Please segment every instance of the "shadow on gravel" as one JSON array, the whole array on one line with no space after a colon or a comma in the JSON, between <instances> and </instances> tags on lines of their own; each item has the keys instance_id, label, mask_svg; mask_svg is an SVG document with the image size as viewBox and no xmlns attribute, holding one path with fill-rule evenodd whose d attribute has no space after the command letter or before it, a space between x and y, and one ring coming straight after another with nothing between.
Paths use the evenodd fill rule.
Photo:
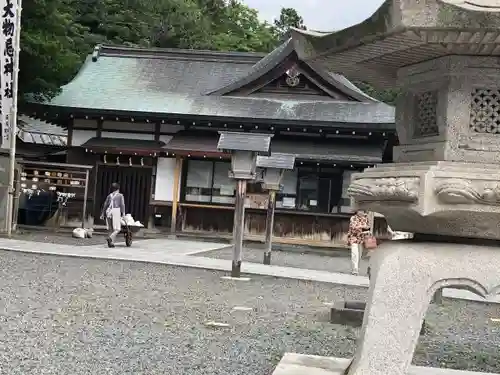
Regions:
<instances>
[{"instance_id":1,"label":"shadow on gravel","mask_svg":"<svg viewBox=\"0 0 500 375\"><path fill-rule=\"evenodd\" d=\"M500 310L497 305L444 299L443 305L431 305L428 310L426 316L427 329L425 335L421 335L413 359L414 365L427 366L437 366L444 368L491 373L500 373L500 324L494 322L489 319L500 316Z\"/></svg>"}]
</instances>

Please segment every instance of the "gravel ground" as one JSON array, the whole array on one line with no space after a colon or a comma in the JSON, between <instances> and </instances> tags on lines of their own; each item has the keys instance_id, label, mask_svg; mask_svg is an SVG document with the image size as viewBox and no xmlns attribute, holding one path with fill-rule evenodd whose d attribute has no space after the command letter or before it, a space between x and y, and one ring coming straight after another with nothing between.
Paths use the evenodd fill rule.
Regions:
<instances>
[{"instance_id":1,"label":"gravel ground","mask_svg":"<svg viewBox=\"0 0 500 375\"><path fill-rule=\"evenodd\" d=\"M297 251L273 251L271 263L274 265L325 271L351 273L350 257L349 253L346 249L345 256L338 256L323 255L312 253L301 253ZM257 263L263 263L263 258L264 250L260 249L245 248L243 254L243 262L247 261ZM221 259L232 260L232 248L217 250L201 253L194 254L193 256L200 256ZM365 275L368 265L368 261L362 259L360 269L360 273Z\"/></svg>"},{"instance_id":2,"label":"gravel ground","mask_svg":"<svg viewBox=\"0 0 500 375\"><path fill-rule=\"evenodd\" d=\"M65 245L84 246L91 246L106 244L105 235L101 234L96 234L91 238L81 239L72 237L71 233L57 232L59 233L52 233L49 231L19 231L14 233L12 237L14 239L26 241L41 242ZM117 237L117 242L124 242L124 237L120 233ZM150 237L137 237L132 240L137 241L150 238Z\"/></svg>"},{"instance_id":3,"label":"gravel ground","mask_svg":"<svg viewBox=\"0 0 500 375\"><path fill-rule=\"evenodd\" d=\"M218 272L140 263L121 262L36 255L0 251L0 374L16 375L61 374L107 374L270 375L283 353L288 351L320 355L351 356L355 349L357 330L328 323L328 309L322 302L346 298L359 301L365 297L365 291L318 283L253 276L250 282L222 281ZM499 307L447 300L443 306L430 308L428 315L429 332L420 342L414 362L418 364L486 371L500 372L500 325L491 322L489 318L499 316ZM229 328L211 328L204 325L208 320L231 324ZM251 307L252 311L232 311L235 306Z\"/></svg>"}]
</instances>

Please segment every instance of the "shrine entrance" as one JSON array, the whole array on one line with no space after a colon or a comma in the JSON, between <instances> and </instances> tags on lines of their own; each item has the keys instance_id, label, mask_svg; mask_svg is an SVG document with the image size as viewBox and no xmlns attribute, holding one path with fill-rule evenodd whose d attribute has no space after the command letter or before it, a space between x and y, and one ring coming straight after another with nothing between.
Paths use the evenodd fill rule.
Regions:
<instances>
[{"instance_id":1,"label":"shrine entrance","mask_svg":"<svg viewBox=\"0 0 500 375\"><path fill-rule=\"evenodd\" d=\"M120 191L124 194L126 213L130 213L136 221L138 220L146 226L149 212L149 206L151 194L152 168L151 166L97 164L96 181L94 201L94 216L96 224L105 224L104 220L100 220L101 209L107 196L110 192L112 182L117 182L120 186Z\"/></svg>"}]
</instances>

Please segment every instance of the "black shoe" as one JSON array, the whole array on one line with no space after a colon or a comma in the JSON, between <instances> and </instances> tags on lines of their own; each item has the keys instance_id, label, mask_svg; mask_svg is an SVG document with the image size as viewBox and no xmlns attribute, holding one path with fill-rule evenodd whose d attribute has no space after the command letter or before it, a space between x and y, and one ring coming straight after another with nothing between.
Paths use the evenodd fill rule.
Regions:
<instances>
[{"instance_id":1,"label":"black shoe","mask_svg":"<svg viewBox=\"0 0 500 375\"><path fill-rule=\"evenodd\" d=\"M107 238L107 244L109 248L114 248L115 246L110 238Z\"/></svg>"}]
</instances>

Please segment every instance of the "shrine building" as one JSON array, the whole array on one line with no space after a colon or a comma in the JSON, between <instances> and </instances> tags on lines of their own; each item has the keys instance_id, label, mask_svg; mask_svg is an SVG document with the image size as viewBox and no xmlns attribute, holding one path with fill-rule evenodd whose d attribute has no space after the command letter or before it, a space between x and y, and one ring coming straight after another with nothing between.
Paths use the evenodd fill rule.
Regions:
<instances>
[{"instance_id":1,"label":"shrine building","mask_svg":"<svg viewBox=\"0 0 500 375\"><path fill-rule=\"evenodd\" d=\"M218 131L235 131L273 134L270 151L296 154L296 169L285 174L282 188L276 198L275 242L330 246L343 244L351 213L347 189L352 173L392 159L392 147L397 141L394 123L394 108L367 95L343 76L300 60L290 39L268 54L97 46L74 78L49 102L29 104L27 115L67 128L67 163L93 165L89 183L88 219L99 225L99 212L112 182L119 182L126 199L127 211L150 228L203 235L230 236L233 226L235 184L228 176L230 155L217 151ZM257 182L248 186L245 239L262 240L265 229L267 195ZM375 222L375 231L385 231L385 220L381 218Z\"/></svg>"}]
</instances>

